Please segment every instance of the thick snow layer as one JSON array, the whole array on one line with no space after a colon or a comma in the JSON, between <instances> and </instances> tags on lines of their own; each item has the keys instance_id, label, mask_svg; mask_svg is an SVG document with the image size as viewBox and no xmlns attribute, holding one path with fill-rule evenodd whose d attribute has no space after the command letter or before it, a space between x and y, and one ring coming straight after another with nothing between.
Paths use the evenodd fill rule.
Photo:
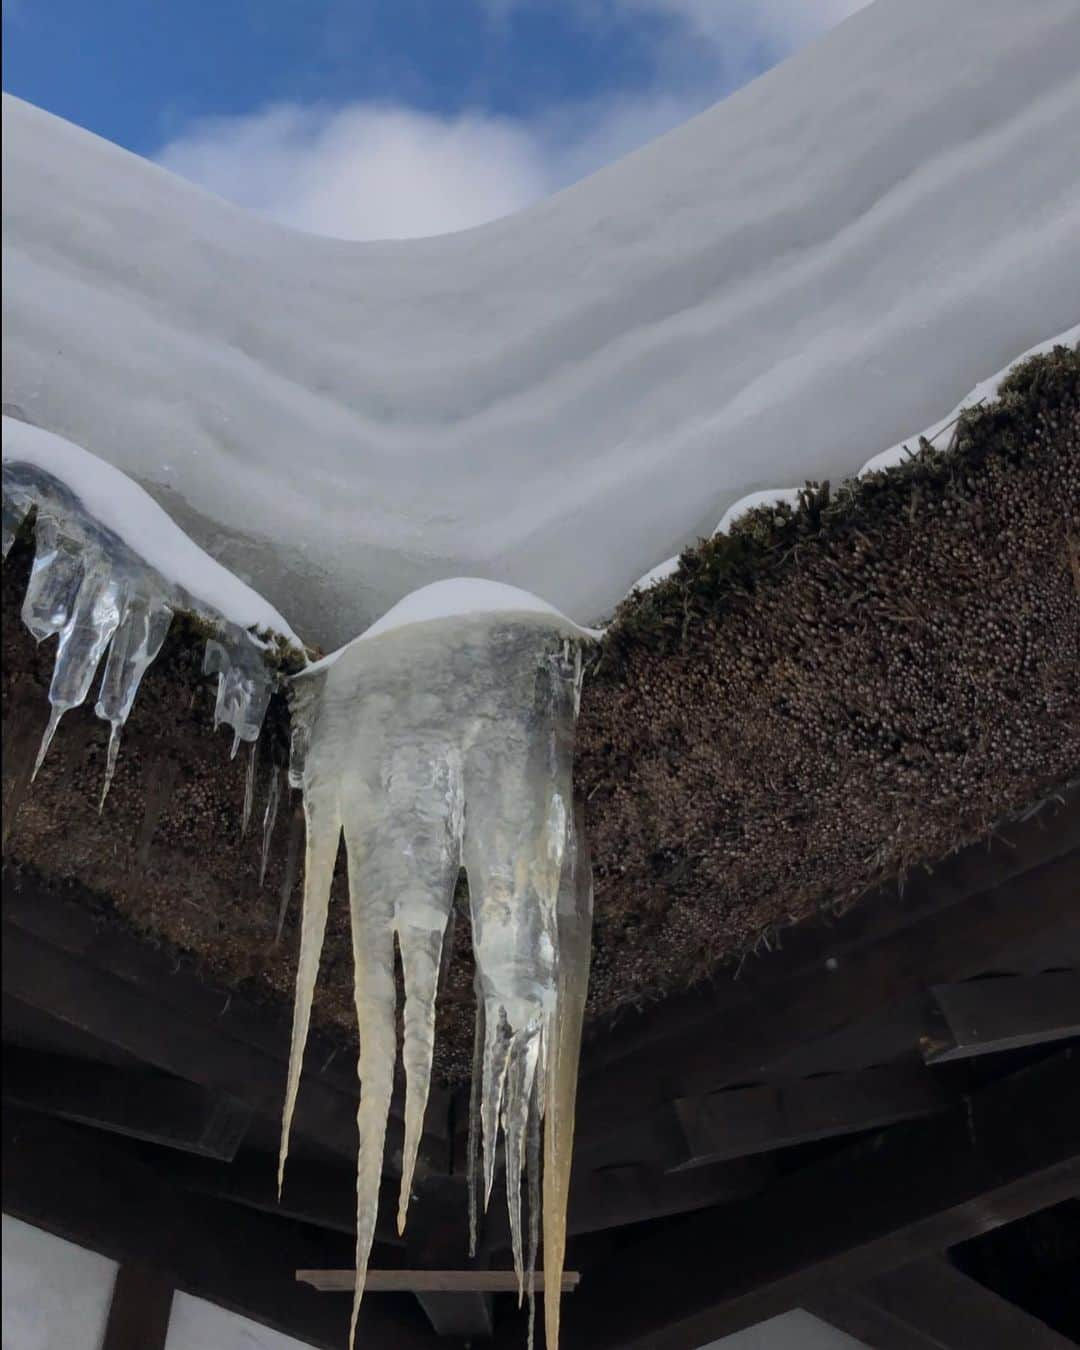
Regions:
<instances>
[{"instance_id":1,"label":"thick snow layer","mask_svg":"<svg viewBox=\"0 0 1080 1350\"><path fill-rule=\"evenodd\" d=\"M608 611L646 567L695 539L746 492L811 478L840 478L949 406L987 370L1080 317L1080 194L1075 129L1080 123L1080 6L1072 0L878 0L787 62L667 137L524 213L471 231L432 239L362 245L301 235L247 214L52 116L5 97L5 398L31 420L73 439L137 478L201 545L300 622L307 638L338 646L419 585L463 572L526 587L584 623Z\"/></svg>"},{"instance_id":2,"label":"thick snow layer","mask_svg":"<svg viewBox=\"0 0 1080 1350\"><path fill-rule=\"evenodd\" d=\"M266 629L297 641L282 614L192 541L146 491L113 466L65 438L7 415L2 418L2 456L9 463L24 462L48 471L72 490L96 522L110 529L151 567L240 627Z\"/></svg>"},{"instance_id":3,"label":"thick snow layer","mask_svg":"<svg viewBox=\"0 0 1080 1350\"><path fill-rule=\"evenodd\" d=\"M1016 366L1034 356L1047 353L1057 346L1074 347L1080 344L1080 325L1076 325L1057 336L1043 341L1028 349L990 377L981 381L944 417L939 419L920 434L907 439L874 456L859 469L858 477L899 465L916 452L922 438L942 448L941 438L944 432L952 428L963 411L996 398L1003 380ZM801 487L762 490L748 494L726 509L713 534L726 534L739 518L755 508L786 503L794 508L798 504ZM676 555L658 564L636 582L632 590L646 590L674 573L678 567L680 556Z\"/></svg>"},{"instance_id":4,"label":"thick snow layer","mask_svg":"<svg viewBox=\"0 0 1080 1350\"><path fill-rule=\"evenodd\" d=\"M1080 323L1057 336L1043 341L1030 348L991 377L981 381L944 416L920 434L875 455L862 466L859 476L892 467L901 463L916 450L922 438L943 449L942 434L954 426L963 411L995 399L1002 383L1015 366L1032 357L1048 353L1056 346L1073 348L1080 344Z\"/></svg>"}]
</instances>

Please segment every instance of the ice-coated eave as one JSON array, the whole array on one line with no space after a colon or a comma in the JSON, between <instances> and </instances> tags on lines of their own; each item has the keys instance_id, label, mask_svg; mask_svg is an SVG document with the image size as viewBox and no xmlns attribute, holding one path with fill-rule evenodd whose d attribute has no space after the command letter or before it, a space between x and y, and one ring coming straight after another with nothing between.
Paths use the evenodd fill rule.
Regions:
<instances>
[{"instance_id":1,"label":"ice-coated eave","mask_svg":"<svg viewBox=\"0 0 1080 1350\"><path fill-rule=\"evenodd\" d=\"M656 143L520 214L456 235L391 243L352 243L295 233L229 205L57 118L5 97L5 400L127 471L163 503L183 529L304 627L306 638L329 650L352 638L409 592L447 576L485 576L540 594L581 623L610 612L644 569L710 530L729 504L756 489L853 474L870 453L941 414L981 377L1032 343L1075 322L1080 304L1080 179L1074 165L1080 110L1080 4L1067 0L877 0L778 67Z\"/></svg>"},{"instance_id":2,"label":"ice-coated eave","mask_svg":"<svg viewBox=\"0 0 1080 1350\"><path fill-rule=\"evenodd\" d=\"M576 623L540 597L515 587L474 577L454 577L435 582L410 593L354 640L306 667L296 678L306 678L324 670L356 643L380 637L411 625L459 620L478 615L501 615L507 618L537 616L544 616L552 626L564 630L566 635L599 641L603 630L585 627Z\"/></svg>"},{"instance_id":3,"label":"ice-coated eave","mask_svg":"<svg viewBox=\"0 0 1080 1350\"><path fill-rule=\"evenodd\" d=\"M923 439L941 448L940 438L953 427L963 412L978 405L995 399L1003 381L1014 368L1030 358L1050 352L1057 346L1074 347L1080 344L1080 323L1028 349L990 377L981 381L945 416L940 418L919 435L908 438L875 455L862 466L856 477L860 477L900 465L911 455ZM728 533L739 518L756 508L786 503L793 507L797 505L801 490L798 486L755 491L739 499L728 508L713 531L714 535ZM636 582L629 593L647 590L675 573L679 564L679 556L675 555L656 565Z\"/></svg>"},{"instance_id":4,"label":"ice-coated eave","mask_svg":"<svg viewBox=\"0 0 1080 1350\"><path fill-rule=\"evenodd\" d=\"M300 648L301 643L282 614L252 589L193 542L147 492L120 470L68 439L5 414L2 420L2 458L8 464L27 463L52 475L76 495L90 516L125 542L130 549L165 578L239 628L277 635Z\"/></svg>"}]
</instances>

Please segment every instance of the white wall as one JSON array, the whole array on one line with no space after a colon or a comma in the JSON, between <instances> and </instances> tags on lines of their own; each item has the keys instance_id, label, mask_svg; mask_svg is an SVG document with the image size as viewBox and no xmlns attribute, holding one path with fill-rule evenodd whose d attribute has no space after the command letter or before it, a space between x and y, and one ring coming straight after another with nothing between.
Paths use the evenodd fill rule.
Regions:
<instances>
[{"instance_id":1,"label":"white wall","mask_svg":"<svg viewBox=\"0 0 1080 1350\"><path fill-rule=\"evenodd\" d=\"M30 1226L5 1214L2 1220L3 1299L2 1308L2 1348L8 1350L100 1350L117 1267L115 1262Z\"/></svg>"},{"instance_id":2,"label":"white wall","mask_svg":"<svg viewBox=\"0 0 1080 1350\"><path fill-rule=\"evenodd\" d=\"M174 1298L165 1350L310 1350L306 1344L192 1296L178 1292Z\"/></svg>"},{"instance_id":3,"label":"white wall","mask_svg":"<svg viewBox=\"0 0 1080 1350\"><path fill-rule=\"evenodd\" d=\"M799 1308L712 1343L702 1350L868 1350L863 1343Z\"/></svg>"}]
</instances>

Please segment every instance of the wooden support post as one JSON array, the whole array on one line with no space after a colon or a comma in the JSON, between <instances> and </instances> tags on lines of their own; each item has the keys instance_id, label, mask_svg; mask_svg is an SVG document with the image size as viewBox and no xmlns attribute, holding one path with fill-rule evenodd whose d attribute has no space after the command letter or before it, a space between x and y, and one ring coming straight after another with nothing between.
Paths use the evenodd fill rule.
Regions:
<instances>
[{"instance_id":1,"label":"wooden support post","mask_svg":"<svg viewBox=\"0 0 1080 1350\"><path fill-rule=\"evenodd\" d=\"M251 1121L251 1111L226 1094L211 1092L180 1079L151 1071L129 1070L52 1055L41 1055L16 1047L5 1047L2 1099L30 1110L215 1159L231 1161Z\"/></svg>"},{"instance_id":2,"label":"wooden support post","mask_svg":"<svg viewBox=\"0 0 1080 1350\"><path fill-rule=\"evenodd\" d=\"M124 1264L118 1268L101 1350L165 1350L174 1289L170 1278L140 1265Z\"/></svg>"}]
</instances>

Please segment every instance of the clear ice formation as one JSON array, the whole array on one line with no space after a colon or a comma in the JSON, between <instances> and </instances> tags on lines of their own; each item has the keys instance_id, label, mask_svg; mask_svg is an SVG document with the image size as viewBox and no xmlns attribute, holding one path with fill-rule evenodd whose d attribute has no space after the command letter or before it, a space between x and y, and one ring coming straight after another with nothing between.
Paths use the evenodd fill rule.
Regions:
<instances>
[{"instance_id":1,"label":"clear ice formation","mask_svg":"<svg viewBox=\"0 0 1080 1350\"><path fill-rule=\"evenodd\" d=\"M477 1070L474 1076L473 1155L486 1208L495 1176L497 1138L501 1129L514 1260L521 1292L538 1243L534 1202L527 1235L522 1220L522 1176L528 1170L530 1191L539 1192L540 1121L545 1121L543 1191L547 1345L556 1348L576 1076L589 958L591 888L580 828L572 807L572 761L585 635L562 616L524 612L475 614L413 623L359 640L291 681L293 730L289 781L302 789L307 832L303 909L292 1041L279 1162L281 1186L339 842L345 833L359 1031L357 1276L350 1338L355 1329L373 1235L397 1048L395 937L404 975L405 1138L398 1212L399 1231L404 1228L431 1077L438 973L459 868L467 872L478 997Z\"/></svg>"},{"instance_id":2,"label":"clear ice formation","mask_svg":"<svg viewBox=\"0 0 1080 1350\"><path fill-rule=\"evenodd\" d=\"M105 801L115 771L121 735L143 676L159 653L175 613L186 610L213 624L218 636L208 642L204 670L219 674L214 726L226 724L234 731L233 755L241 741L256 741L273 687L273 678L259 640L147 564L120 537L92 517L75 493L52 474L26 461L3 461L3 554L5 558L26 515L35 510L35 555L22 609L22 620L38 642L56 635L58 644L49 692L50 714L33 772L38 773L63 713L85 702L104 657L104 670L94 711L111 725L101 803Z\"/></svg>"}]
</instances>

